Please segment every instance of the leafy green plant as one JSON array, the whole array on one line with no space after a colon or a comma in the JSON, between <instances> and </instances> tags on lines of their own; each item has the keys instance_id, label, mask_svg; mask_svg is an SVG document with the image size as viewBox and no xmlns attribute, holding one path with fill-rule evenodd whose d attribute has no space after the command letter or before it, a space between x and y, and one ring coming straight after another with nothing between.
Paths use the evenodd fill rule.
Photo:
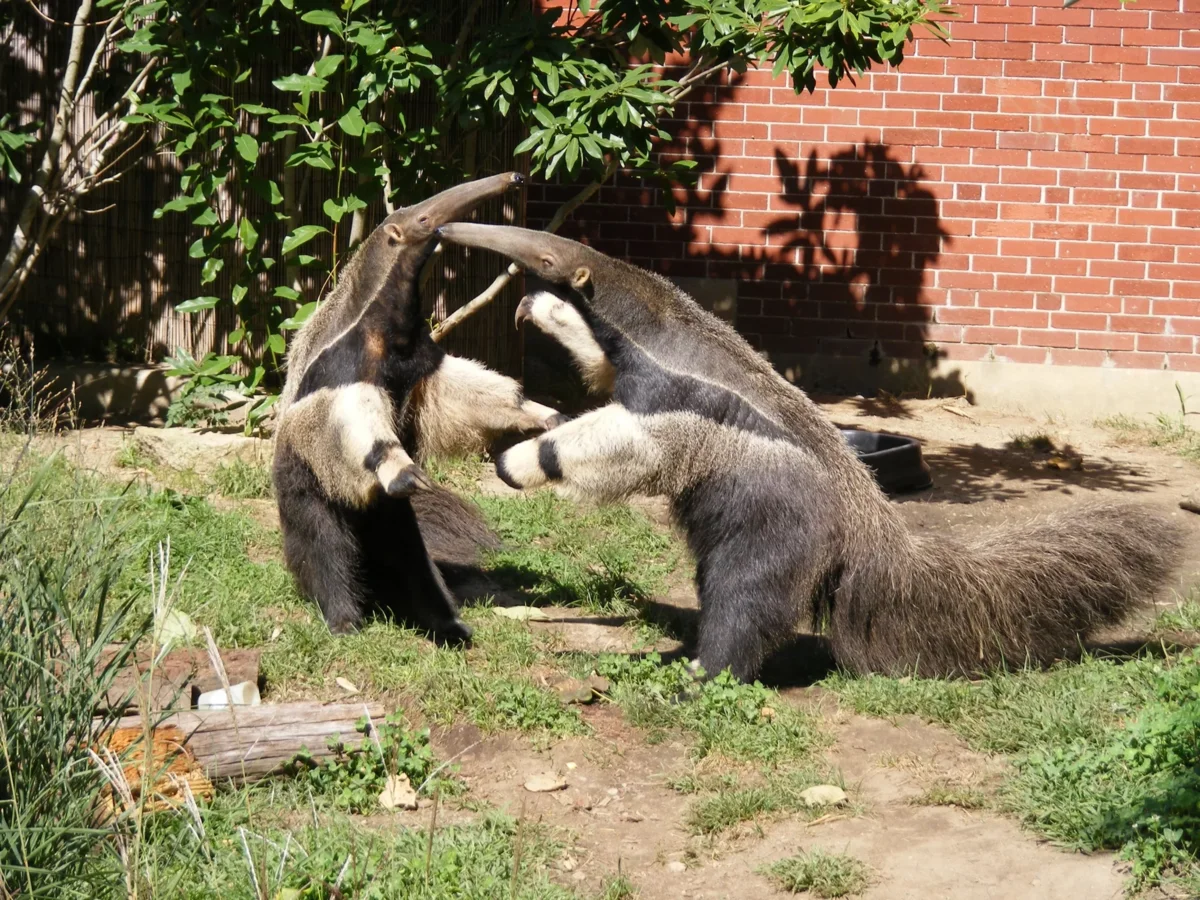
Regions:
<instances>
[{"instance_id":1,"label":"leafy green plant","mask_svg":"<svg viewBox=\"0 0 1200 900\"><path fill-rule=\"evenodd\" d=\"M186 380L169 406L166 423L168 427L182 425L218 426L228 424L230 412L246 405L245 433L250 434L258 427L277 398L273 395L254 397L255 393L265 373L263 366L256 366L249 377L231 371L238 362L238 357L208 353L200 361L179 347L174 357L167 357L168 377L182 377Z\"/></svg>"},{"instance_id":2,"label":"leafy green plant","mask_svg":"<svg viewBox=\"0 0 1200 900\"><path fill-rule=\"evenodd\" d=\"M689 179L696 161L660 152L679 101L718 72L769 66L776 75L788 72L797 91L815 89L817 67L825 67L831 84L880 64L898 64L915 26L946 36L930 17L941 10L941 0L687 0L583 2L575 16L529 4L504 4L485 17L480 4L409 6L400 14L377 0L266 0L254 5L225 0L202 5L165 0L128 12L130 35L119 46L123 54L155 63L135 111L122 120L129 126L154 125L182 164L178 195L155 213L187 215L197 234L189 252L199 267L203 292L176 307L200 315L228 303L237 317L227 342L275 369L286 348L286 334L306 322L326 285L335 282L347 254L366 236L371 204L390 210L477 172L512 167L502 142L525 135L512 154L528 156L531 173L583 182L584 189L558 212L553 228L619 169L669 187ZM664 65L673 53L689 60L677 73Z\"/></svg>"},{"instance_id":3,"label":"leafy green plant","mask_svg":"<svg viewBox=\"0 0 1200 900\"><path fill-rule=\"evenodd\" d=\"M744 684L725 671L699 684L683 659L663 665L659 653L649 653L639 658L604 654L596 663L596 672L614 682L613 696L633 723L654 732L677 728L691 733L697 739L692 752L698 759L716 753L734 760L781 765L805 759L811 751L826 741L815 718L781 701L777 693L758 683Z\"/></svg>"},{"instance_id":4,"label":"leafy green plant","mask_svg":"<svg viewBox=\"0 0 1200 900\"><path fill-rule=\"evenodd\" d=\"M779 861L766 868L764 872L784 890L793 893L808 892L819 898L835 898L862 893L870 884L870 870L861 860L846 854L829 853L819 850L814 850Z\"/></svg>"},{"instance_id":5,"label":"leafy green plant","mask_svg":"<svg viewBox=\"0 0 1200 900\"><path fill-rule=\"evenodd\" d=\"M414 790L420 789L437 763L429 744L429 730L412 731L401 714L393 714L373 729L365 717L358 722L357 731L365 736L356 746L346 744L338 737L330 738L329 745L335 755L331 758L318 760L307 752L299 754L291 765L297 777L312 790L314 796L326 797L336 808L355 813L362 813L379 808L379 798L391 776L402 775L407 776Z\"/></svg>"}]
</instances>

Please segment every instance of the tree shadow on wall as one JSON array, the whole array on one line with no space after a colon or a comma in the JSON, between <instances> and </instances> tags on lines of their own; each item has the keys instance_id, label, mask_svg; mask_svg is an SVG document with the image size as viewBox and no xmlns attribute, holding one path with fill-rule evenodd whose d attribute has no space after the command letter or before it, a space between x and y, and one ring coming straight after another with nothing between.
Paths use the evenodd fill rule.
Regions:
<instances>
[{"instance_id":1,"label":"tree shadow on wall","mask_svg":"<svg viewBox=\"0 0 1200 900\"><path fill-rule=\"evenodd\" d=\"M814 151L793 159L777 148L769 170L778 188L768 194L758 187L746 187L748 176L761 183L765 162L725 154L722 140L693 133L712 111L694 109L680 139L699 170L695 186L675 189L676 214L669 214L659 192L628 176L601 190L596 202L580 210L564 233L674 279L704 302L699 293L717 281L737 280L736 328L754 347L765 352L785 375L813 390L875 392L881 387L911 395L959 396L969 394L956 373L935 372L943 353L935 346L932 298L921 302L948 235L940 220L938 198L925 184L929 177L921 166L898 159L899 153L876 141L849 146L826 158ZM574 189L553 187L528 207L532 227L537 227ZM540 357L548 350L535 337L526 350ZM627 207L630 222L621 221L612 210ZM754 202L770 209L751 209Z\"/></svg>"}]
</instances>

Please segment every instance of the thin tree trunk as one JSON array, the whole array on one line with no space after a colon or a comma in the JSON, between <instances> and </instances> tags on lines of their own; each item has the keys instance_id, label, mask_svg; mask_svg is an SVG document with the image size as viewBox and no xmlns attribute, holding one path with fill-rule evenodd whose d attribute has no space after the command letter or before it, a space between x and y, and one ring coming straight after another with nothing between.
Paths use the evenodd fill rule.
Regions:
<instances>
[{"instance_id":1,"label":"thin tree trunk","mask_svg":"<svg viewBox=\"0 0 1200 900\"><path fill-rule=\"evenodd\" d=\"M60 152L67 133L68 124L73 115L76 98L75 94L87 29L93 10L93 0L81 0L73 22L70 46L54 121L44 154L19 215L9 248L0 264L0 319L9 306L19 284L16 277L22 270L22 263L30 247L30 235L34 219L39 209L49 214L45 207L49 201L48 188L58 172Z\"/></svg>"}]
</instances>

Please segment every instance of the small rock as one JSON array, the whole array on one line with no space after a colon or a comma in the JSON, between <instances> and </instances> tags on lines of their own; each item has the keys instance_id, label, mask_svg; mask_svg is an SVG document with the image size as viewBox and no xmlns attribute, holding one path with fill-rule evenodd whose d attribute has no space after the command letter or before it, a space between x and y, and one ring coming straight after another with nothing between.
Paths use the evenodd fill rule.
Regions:
<instances>
[{"instance_id":1,"label":"small rock","mask_svg":"<svg viewBox=\"0 0 1200 900\"><path fill-rule=\"evenodd\" d=\"M834 785L818 785L804 790L800 795L802 801L809 807L815 807L835 805L842 805L848 802L848 796L841 788Z\"/></svg>"},{"instance_id":2,"label":"small rock","mask_svg":"<svg viewBox=\"0 0 1200 900\"><path fill-rule=\"evenodd\" d=\"M673 873L682 873L686 871L686 866L682 861L674 860L666 864L666 870Z\"/></svg>"},{"instance_id":3,"label":"small rock","mask_svg":"<svg viewBox=\"0 0 1200 900\"><path fill-rule=\"evenodd\" d=\"M583 881L586 877L585 873L581 871L575 871L572 875L572 880L577 881Z\"/></svg>"},{"instance_id":4,"label":"small rock","mask_svg":"<svg viewBox=\"0 0 1200 900\"><path fill-rule=\"evenodd\" d=\"M188 615L182 611L172 609L155 622L155 642L160 645L189 643L195 639L197 634L197 628Z\"/></svg>"},{"instance_id":5,"label":"small rock","mask_svg":"<svg viewBox=\"0 0 1200 900\"><path fill-rule=\"evenodd\" d=\"M616 797L619 793L619 789L614 787L614 788L607 789L607 793L609 796Z\"/></svg>"},{"instance_id":6,"label":"small rock","mask_svg":"<svg viewBox=\"0 0 1200 900\"><path fill-rule=\"evenodd\" d=\"M354 683L343 677L338 676L335 680L335 682L341 689L349 694L355 694L359 692L358 688Z\"/></svg>"},{"instance_id":7,"label":"small rock","mask_svg":"<svg viewBox=\"0 0 1200 900\"><path fill-rule=\"evenodd\" d=\"M566 767L570 772L577 768L577 764L573 762L567 762Z\"/></svg>"},{"instance_id":8,"label":"small rock","mask_svg":"<svg viewBox=\"0 0 1200 900\"><path fill-rule=\"evenodd\" d=\"M398 808L403 809L414 810L418 808L418 802L416 793L413 789L407 775L403 774L390 776L385 783L385 787L379 798L380 805L384 808L389 810Z\"/></svg>"},{"instance_id":9,"label":"small rock","mask_svg":"<svg viewBox=\"0 0 1200 900\"><path fill-rule=\"evenodd\" d=\"M561 702L568 705L573 703L584 704L592 702L594 695L592 688L588 685L575 679L566 679L555 684L554 689Z\"/></svg>"},{"instance_id":10,"label":"small rock","mask_svg":"<svg viewBox=\"0 0 1200 900\"><path fill-rule=\"evenodd\" d=\"M273 628L273 629L269 638L269 642L274 642L282 635L283 631L283 627L278 625Z\"/></svg>"},{"instance_id":11,"label":"small rock","mask_svg":"<svg viewBox=\"0 0 1200 900\"><path fill-rule=\"evenodd\" d=\"M564 789L567 785L566 781L551 773L543 773L545 774L536 775L528 779L524 784L526 790L537 793L558 791Z\"/></svg>"},{"instance_id":12,"label":"small rock","mask_svg":"<svg viewBox=\"0 0 1200 900\"><path fill-rule=\"evenodd\" d=\"M517 621L551 621L551 617L542 610L535 607L525 606L514 606L510 607L493 607L494 614Z\"/></svg>"},{"instance_id":13,"label":"small rock","mask_svg":"<svg viewBox=\"0 0 1200 900\"><path fill-rule=\"evenodd\" d=\"M645 817L640 813L631 811L627 811L622 814L622 820L630 822L643 822Z\"/></svg>"},{"instance_id":14,"label":"small rock","mask_svg":"<svg viewBox=\"0 0 1200 900\"><path fill-rule=\"evenodd\" d=\"M1046 462L1047 468L1069 471L1077 471L1083 469L1083 461L1081 457L1061 454L1053 454Z\"/></svg>"},{"instance_id":15,"label":"small rock","mask_svg":"<svg viewBox=\"0 0 1200 900\"><path fill-rule=\"evenodd\" d=\"M776 716L776 712L774 708L765 705L760 711L760 717L766 721L772 721Z\"/></svg>"},{"instance_id":16,"label":"small rock","mask_svg":"<svg viewBox=\"0 0 1200 900\"><path fill-rule=\"evenodd\" d=\"M571 856L567 856L560 862L560 866L563 871L570 872L574 871L577 866L577 861Z\"/></svg>"}]
</instances>

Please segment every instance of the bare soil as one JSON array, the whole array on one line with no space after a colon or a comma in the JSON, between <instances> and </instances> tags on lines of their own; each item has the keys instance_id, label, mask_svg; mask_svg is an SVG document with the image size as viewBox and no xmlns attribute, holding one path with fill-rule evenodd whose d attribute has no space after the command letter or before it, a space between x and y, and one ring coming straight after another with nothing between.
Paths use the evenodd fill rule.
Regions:
<instances>
[{"instance_id":1,"label":"bare soil","mask_svg":"<svg viewBox=\"0 0 1200 900\"><path fill-rule=\"evenodd\" d=\"M818 687L809 686L829 667L815 639L803 637L765 673L788 701L818 709L837 738L828 760L841 770L863 814L831 815L815 822L787 816L749 825L731 836L707 840L690 835L683 822L691 799L669 787L669 779L693 767L682 743L645 744L645 736L625 723L619 710L601 702L582 708L593 734L539 750L519 736L483 736L470 726L457 726L434 736L440 758L456 757L473 799L495 805L527 820L564 828L573 837L556 878L594 889L619 870L634 882L643 898L755 898L777 894L758 868L801 850L818 848L856 855L874 870L870 898L949 898L1001 900L1120 897L1125 876L1111 855L1067 853L1025 834L1013 820L991 811L914 804L930 785L945 780L989 790L1002 775L1002 763L969 751L956 736L911 718L890 722L850 715ZM1123 499L1157 505L1191 526L1189 543L1176 582L1155 601L1165 606L1195 581L1200 568L1200 517L1178 509L1178 501L1200 485L1200 467L1152 447L1121 443L1107 430L979 409L954 400L883 402L849 398L823 406L838 425L901 433L921 439L935 487L895 501L912 527L966 533L1044 513L1086 497ZM551 609L552 622L529 622L529 627L554 634L560 647L597 652L629 648L634 635L619 619ZM131 436L116 429L92 429L66 438L68 454L85 464L114 475L114 457ZM1020 435L1046 435L1063 457L1082 459L1078 470L1051 467L1050 454L1013 445ZM688 583L678 578L660 604L682 616L695 616L696 598ZM529 777L549 771L567 780L565 790L533 794L522 786ZM1136 643L1152 611L1103 638L1113 644ZM400 824L426 824L431 814L429 806L401 815ZM450 800L438 814L442 822L472 815ZM655 520L666 520L662 503L637 501ZM480 487L503 494L509 490L490 476ZM255 503L255 513L270 522L269 503Z\"/></svg>"}]
</instances>

